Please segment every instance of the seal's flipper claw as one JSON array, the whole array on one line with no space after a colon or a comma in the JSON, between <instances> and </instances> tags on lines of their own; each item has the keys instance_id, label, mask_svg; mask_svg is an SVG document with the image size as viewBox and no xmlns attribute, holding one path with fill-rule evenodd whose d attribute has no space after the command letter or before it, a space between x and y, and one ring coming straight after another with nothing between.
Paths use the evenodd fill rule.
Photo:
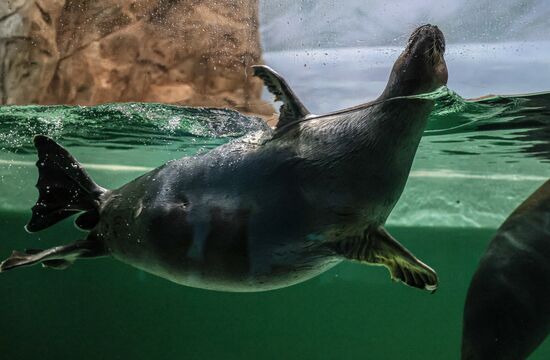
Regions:
<instances>
[{"instance_id":1,"label":"seal's flipper claw","mask_svg":"<svg viewBox=\"0 0 550 360\"><path fill-rule=\"evenodd\" d=\"M24 252L13 251L10 257L0 263L0 272L2 272L20 267L34 265L40 263L45 267L57 269L64 269L73 263L76 259L86 257L95 257L107 254L101 245L96 241L88 240L78 241L69 245L59 246L44 250L33 249L29 249Z\"/></svg>"},{"instance_id":2,"label":"seal's flipper claw","mask_svg":"<svg viewBox=\"0 0 550 360\"><path fill-rule=\"evenodd\" d=\"M427 290L433 293L438 288L438 278L436 272L431 268L418 259L409 251L389 234L383 227L375 229L369 229L365 231L364 235L359 237L346 239L340 242L336 248L339 253L349 259L364 262L373 265L382 265L388 268L392 279L399 281L409 286Z\"/></svg>"},{"instance_id":3,"label":"seal's flipper claw","mask_svg":"<svg viewBox=\"0 0 550 360\"><path fill-rule=\"evenodd\" d=\"M269 67L264 65L254 65L252 67L254 71L254 75L262 79L267 88L275 97L276 101L281 101L284 103L280 108L279 120L277 124L277 129L292 122L305 118L310 113L307 109L301 102L283 78L279 74Z\"/></svg>"}]
</instances>

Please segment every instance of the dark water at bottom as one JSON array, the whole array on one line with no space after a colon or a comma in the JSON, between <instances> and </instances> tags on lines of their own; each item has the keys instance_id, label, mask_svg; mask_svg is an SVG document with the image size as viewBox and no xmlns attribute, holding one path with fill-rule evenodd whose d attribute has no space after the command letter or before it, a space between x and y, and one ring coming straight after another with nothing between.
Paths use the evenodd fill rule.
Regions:
<instances>
[{"instance_id":1,"label":"dark water at bottom","mask_svg":"<svg viewBox=\"0 0 550 360\"><path fill-rule=\"evenodd\" d=\"M37 266L1 275L0 343L1 359L317 359L459 359L463 303L471 276L494 230L438 228L394 228L389 229L401 242L439 272L441 288L433 295L390 282L386 269L348 263L344 263L319 277L299 285L271 292L242 294L213 292L180 286L145 273L109 258L79 261L65 271L46 270ZM28 215L1 213L0 218L2 248L49 247L84 236L67 221L37 236L27 234L22 230ZM539 348L531 359L548 359L550 355L550 341Z\"/></svg>"}]
</instances>

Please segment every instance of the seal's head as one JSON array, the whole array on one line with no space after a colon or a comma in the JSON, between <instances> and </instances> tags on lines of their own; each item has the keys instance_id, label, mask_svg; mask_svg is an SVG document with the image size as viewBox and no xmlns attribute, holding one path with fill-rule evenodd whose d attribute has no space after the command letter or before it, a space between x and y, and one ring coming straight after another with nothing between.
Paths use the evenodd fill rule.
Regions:
<instances>
[{"instance_id":1,"label":"seal's head","mask_svg":"<svg viewBox=\"0 0 550 360\"><path fill-rule=\"evenodd\" d=\"M383 98L413 95L430 92L447 83L448 75L446 65L444 58L445 44L444 36L437 26L428 24L419 27L413 32L409 39L407 46L394 65L387 85L382 95Z\"/></svg>"}]
</instances>

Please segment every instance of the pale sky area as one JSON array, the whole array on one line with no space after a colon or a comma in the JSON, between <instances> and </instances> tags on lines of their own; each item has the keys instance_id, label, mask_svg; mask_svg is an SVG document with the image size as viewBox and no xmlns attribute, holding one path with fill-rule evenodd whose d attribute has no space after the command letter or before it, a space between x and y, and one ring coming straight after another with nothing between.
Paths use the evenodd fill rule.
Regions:
<instances>
[{"instance_id":1,"label":"pale sky area","mask_svg":"<svg viewBox=\"0 0 550 360\"><path fill-rule=\"evenodd\" d=\"M550 28L550 0L528 0L524 1L512 0L391 0L260 0L260 19L263 46L266 51L310 48L357 47L381 45L389 45L400 46L415 27L425 23L436 24L443 30L449 43L459 43L499 42L531 40L548 40Z\"/></svg>"}]
</instances>

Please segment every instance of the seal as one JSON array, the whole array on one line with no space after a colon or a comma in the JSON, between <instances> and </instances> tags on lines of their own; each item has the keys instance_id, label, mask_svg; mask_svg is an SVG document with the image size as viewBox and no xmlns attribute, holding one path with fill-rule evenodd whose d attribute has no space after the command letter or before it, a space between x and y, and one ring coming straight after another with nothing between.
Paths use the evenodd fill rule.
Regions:
<instances>
[{"instance_id":1,"label":"seal","mask_svg":"<svg viewBox=\"0 0 550 360\"><path fill-rule=\"evenodd\" d=\"M488 359L509 360L526 359L541 344L550 332L550 181L547 181L516 209L500 227L482 258L470 284L465 304L463 323L462 359L473 360Z\"/></svg>"},{"instance_id":2,"label":"seal","mask_svg":"<svg viewBox=\"0 0 550 360\"><path fill-rule=\"evenodd\" d=\"M434 290L438 282L436 273L413 255L384 229L384 223L402 193L422 134L434 101L417 95L434 90L447 82L447 71L443 56L445 44L443 34L436 26L424 25L415 31L393 67L386 89L377 100L352 108L320 116L311 115L281 76L266 66L257 66L253 70L282 103L277 128L251 134L201 155L172 161L115 190L107 190L95 184L82 167L67 151L48 137L37 135L33 141L38 151L39 197L26 229L31 232L42 230L73 214L80 213L75 225L90 232L84 240L46 250L15 252L0 265L2 271L38 263L50 268L65 268L78 258L110 255L123 262L183 285L222 291L263 291L289 286L312 278L346 259L372 265L385 265L394 279L416 288Z\"/></svg>"}]
</instances>

